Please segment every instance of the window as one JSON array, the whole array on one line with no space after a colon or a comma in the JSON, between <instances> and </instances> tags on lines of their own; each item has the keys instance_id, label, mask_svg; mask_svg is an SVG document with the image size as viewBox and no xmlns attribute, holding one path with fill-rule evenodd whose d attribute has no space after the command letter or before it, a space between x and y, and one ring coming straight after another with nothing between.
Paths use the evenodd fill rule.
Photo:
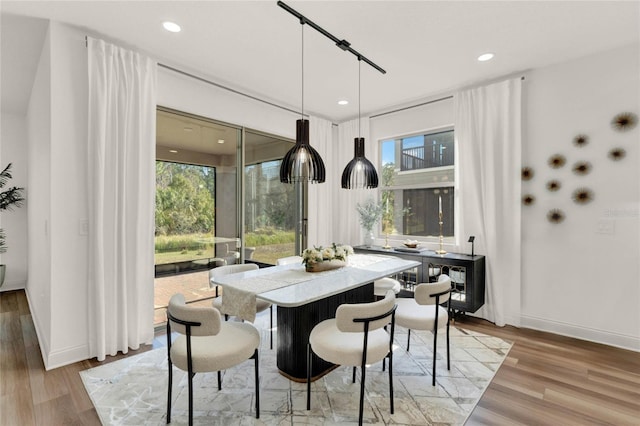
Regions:
<instances>
[{"instance_id":1,"label":"window","mask_svg":"<svg viewBox=\"0 0 640 426\"><path fill-rule=\"evenodd\" d=\"M244 178L244 243L245 259L264 264L275 264L278 258L295 255L296 233L298 218L298 200L295 185L284 184L280 182L279 175L280 165L285 154L291 148L293 141L247 129L245 141Z\"/></svg>"},{"instance_id":2,"label":"window","mask_svg":"<svg viewBox=\"0 0 640 426\"><path fill-rule=\"evenodd\" d=\"M251 259L262 263L275 264L278 258L294 255L295 227L295 199L294 186L281 183L279 179L279 173L281 160L274 160L245 166L245 244L252 249Z\"/></svg>"},{"instance_id":3,"label":"window","mask_svg":"<svg viewBox=\"0 0 640 426\"><path fill-rule=\"evenodd\" d=\"M155 222L155 253L156 275L161 275L181 268L193 269L192 263L216 257L215 236L215 204L216 171L214 167L203 166L162 161L156 161L156 199Z\"/></svg>"},{"instance_id":4,"label":"window","mask_svg":"<svg viewBox=\"0 0 640 426\"><path fill-rule=\"evenodd\" d=\"M225 264L234 264L240 262L242 257L239 220L239 163L242 131L238 127L202 117L158 106L156 124L156 182L155 245L154 318L155 325L166 322L166 309L170 296L178 292L184 294L187 302L210 306L210 300L216 294L209 289L207 270Z\"/></svg>"},{"instance_id":5,"label":"window","mask_svg":"<svg viewBox=\"0 0 640 426\"><path fill-rule=\"evenodd\" d=\"M409 237L438 237L440 233L440 211L442 215L442 236L447 237L454 237L454 167L455 149L453 128L428 133L384 140L381 141L381 198L383 205L382 232L392 235L399 235Z\"/></svg>"}]
</instances>

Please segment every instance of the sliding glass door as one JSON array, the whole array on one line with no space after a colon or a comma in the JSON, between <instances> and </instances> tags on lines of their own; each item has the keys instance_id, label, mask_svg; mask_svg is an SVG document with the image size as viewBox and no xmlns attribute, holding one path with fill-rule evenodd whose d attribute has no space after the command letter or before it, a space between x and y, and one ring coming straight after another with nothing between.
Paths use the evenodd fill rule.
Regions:
<instances>
[{"instance_id":1,"label":"sliding glass door","mask_svg":"<svg viewBox=\"0 0 640 426\"><path fill-rule=\"evenodd\" d=\"M280 183L279 171L282 158L291 147L293 141L251 130L245 130L244 147L244 249L245 259L267 264L275 264L278 258L290 256L298 253L298 243L304 230L302 224L303 210L302 193L299 186Z\"/></svg>"},{"instance_id":2,"label":"sliding glass door","mask_svg":"<svg viewBox=\"0 0 640 426\"><path fill-rule=\"evenodd\" d=\"M241 214L239 190L242 176L238 173L241 155L241 128L200 117L164 108L157 108L155 244L155 269L156 275L154 296L155 324L165 322L165 311L169 298L176 293L183 293L188 302L211 304L209 300L216 295L209 287L208 270L221 265L239 263L241 259Z\"/></svg>"},{"instance_id":3,"label":"sliding glass door","mask_svg":"<svg viewBox=\"0 0 640 426\"><path fill-rule=\"evenodd\" d=\"M170 109L159 107L157 114L155 244L155 293L156 323L164 322L166 306L171 295L179 292L184 294L188 302L204 302L216 295L209 287L208 270L219 266L245 262L254 262L263 265L275 264L278 258L299 254L304 241L305 223L304 185L291 185L279 183L280 161L295 142L278 137Z\"/></svg>"}]
</instances>

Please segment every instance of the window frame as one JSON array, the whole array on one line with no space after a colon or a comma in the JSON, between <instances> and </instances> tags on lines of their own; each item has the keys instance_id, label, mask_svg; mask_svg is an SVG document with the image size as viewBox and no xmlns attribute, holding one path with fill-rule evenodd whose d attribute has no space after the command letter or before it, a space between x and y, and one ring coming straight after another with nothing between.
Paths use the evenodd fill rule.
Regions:
<instances>
[{"instance_id":1,"label":"window frame","mask_svg":"<svg viewBox=\"0 0 640 426\"><path fill-rule=\"evenodd\" d=\"M456 168L455 159L458 155L454 154L454 164L451 165L409 170L401 170L400 159L394 167L394 175L399 176L405 176L415 174L432 173L450 173L453 179L445 182L428 182L403 185L398 185L384 186L382 182L378 188L378 200L383 201L383 191L409 190L418 189L452 188L454 192L453 199L454 207L453 218L453 235L443 237L443 243L447 245L455 245L458 231L458 186L456 182ZM379 152L378 167L381 172L384 168L383 159L383 143L390 141L396 141L408 138L452 131L453 135L454 150L458 149L457 141L455 137L455 125L443 125L419 131L381 138L377 140ZM385 238L392 243L400 244L404 239L411 239L430 245L439 243L439 236L423 236L393 233L385 234L381 220L377 228L379 237Z\"/></svg>"}]
</instances>

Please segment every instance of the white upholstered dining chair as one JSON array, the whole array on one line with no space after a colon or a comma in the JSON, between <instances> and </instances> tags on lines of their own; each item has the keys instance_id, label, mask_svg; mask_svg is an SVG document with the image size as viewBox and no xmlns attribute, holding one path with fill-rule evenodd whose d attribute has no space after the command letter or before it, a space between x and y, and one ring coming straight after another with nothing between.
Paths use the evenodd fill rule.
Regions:
<instances>
[{"instance_id":1,"label":"white upholstered dining chair","mask_svg":"<svg viewBox=\"0 0 640 426\"><path fill-rule=\"evenodd\" d=\"M446 327L447 369L450 370L449 334L451 311L450 301L451 285L451 280L449 276L443 274L439 276L439 282L418 284L415 288L414 298L401 298L397 299L396 324L408 329L407 352L410 347L411 329L432 331L433 335L432 385L435 386L436 371L437 339L437 330ZM440 305L447 302L446 308Z\"/></svg>"},{"instance_id":2,"label":"white upholstered dining chair","mask_svg":"<svg viewBox=\"0 0 640 426\"><path fill-rule=\"evenodd\" d=\"M388 290L392 290L396 295L400 292L401 288L400 282L396 279L390 277L386 277L374 281L374 295L377 299L381 298L385 296Z\"/></svg>"},{"instance_id":3,"label":"white upholstered dining chair","mask_svg":"<svg viewBox=\"0 0 640 426\"><path fill-rule=\"evenodd\" d=\"M359 424L362 425L366 371L366 365L375 363L382 360L389 359L389 370L390 412L394 413L392 370L393 368L393 352L392 348L395 323L396 298L394 293L390 289L382 300L370 303L348 304L342 304L337 308L335 318L322 321L313 328L310 334L307 352L307 410L310 410L311 370L312 357L314 353L319 357L334 364L346 366L353 366L353 382L355 383L357 366L361 366L361 376L359 410ZM385 327L390 324L389 333Z\"/></svg>"},{"instance_id":4,"label":"white upholstered dining chair","mask_svg":"<svg viewBox=\"0 0 640 426\"><path fill-rule=\"evenodd\" d=\"M187 372L189 425L193 425L193 377L196 373L211 372L218 372L218 390L221 390L221 371L228 369L250 359L254 359L255 365L256 418L259 418L259 370L258 349L260 345L260 334L253 325L246 323L222 321L220 313L216 308L186 305L183 294L174 294L170 300L167 310L167 317L168 377L167 423L171 423L171 409L173 373L173 366ZM180 335L172 342L172 332L176 332Z\"/></svg>"},{"instance_id":5,"label":"white upholstered dining chair","mask_svg":"<svg viewBox=\"0 0 640 426\"><path fill-rule=\"evenodd\" d=\"M225 265L209 270L209 282L211 287L215 286L216 296L213 301L213 306L219 310L221 310L222 304L222 298L224 295L220 296L218 292L218 287L214 282L215 278L217 278L231 274L256 270L259 268L257 264L251 263L241 264ZM270 310L270 349L273 349L273 309L272 304L260 299L256 299L256 313L262 312L268 309ZM228 315L225 313L225 319L228 319Z\"/></svg>"}]
</instances>

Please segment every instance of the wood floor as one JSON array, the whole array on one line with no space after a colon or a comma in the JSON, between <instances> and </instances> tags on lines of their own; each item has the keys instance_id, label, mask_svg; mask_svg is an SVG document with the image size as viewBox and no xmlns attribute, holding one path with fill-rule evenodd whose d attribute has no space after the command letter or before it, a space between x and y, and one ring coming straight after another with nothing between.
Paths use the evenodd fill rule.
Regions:
<instances>
[{"instance_id":1,"label":"wood floor","mask_svg":"<svg viewBox=\"0 0 640 426\"><path fill-rule=\"evenodd\" d=\"M466 317L459 320L456 325L514 342L513 348L468 420L467 425L587 425L591 424L640 425L640 354L597 344L541 332L511 327L497 327L486 321ZM84 389L78 372L99 365L95 359L84 361L49 371L44 370L39 347L24 291L0 292L0 425L100 425L96 412ZM151 346L134 352L130 350L128 356L150 350ZM163 336L159 336L155 347L164 345ZM117 360L125 355L109 358L107 362Z\"/></svg>"}]
</instances>

